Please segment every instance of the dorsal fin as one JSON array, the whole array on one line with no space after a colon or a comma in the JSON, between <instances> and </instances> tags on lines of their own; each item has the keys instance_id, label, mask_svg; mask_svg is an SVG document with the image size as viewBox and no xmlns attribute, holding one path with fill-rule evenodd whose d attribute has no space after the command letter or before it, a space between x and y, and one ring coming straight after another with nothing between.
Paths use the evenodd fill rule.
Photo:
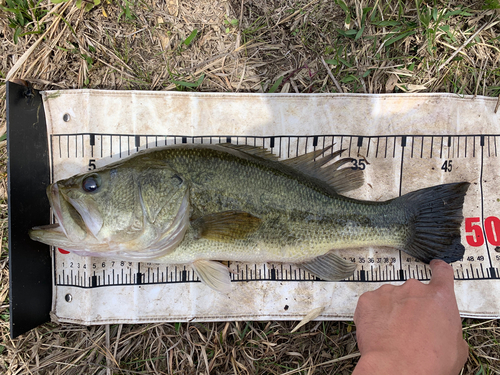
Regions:
<instances>
[{"instance_id":1,"label":"dorsal fin","mask_svg":"<svg viewBox=\"0 0 500 375\"><path fill-rule=\"evenodd\" d=\"M352 162L354 159L349 157L341 159L327 166L324 166L347 150L343 149L328 153L333 147L333 145L317 150L289 159L280 161L278 157L263 147L244 145L236 145L227 143L225 144L220 144L220 146L236 150L272 161L280 162L299 171L308 176L324 181L334 189L336 193L342 193L357 189L363 185L364 181L364 176L362 170L358 169L353 169L349 167L340 169L344 164Z\"/></svg>"},{"instance_id":2,"label":"dorsal fin","mask_svg":"<svg viewBox=\"0 0 500 375\"><path fill-rule=\"evenodd\" d=\"M281 161L285 164L300 171L305 174L323 181L329 184L337 193L341 193L357 189L363 185L364 181L364 176L362 170L349 168L349 167L340 169L344 164L352 162L354 159L349 157L341 159L327 166L324 165L340 155L345 149L339 150L325 155L326 152L332 149L333 145L320 150L316 150L294 158Z\"/></svg>"},{"instance_id":3,"label":"dorsal fin","mask_svg":"<svg viewBox=\"0 0 500 375\"><path fill-rule=\"evenodd\" d=\"M327 147L323 149L316 150L302 155L289 159L282 161L286 164L304 172L312 165L314 164L318 167L321 167L325 164L332 160L339 155L343 150L339 150L335 152L325 156L324 154L331 150L333 145ZM322 155L323 155L323 158L315 160Z\"/></svg>"},{"instance_id":4,"label":"dorsal fin","mask_svg":"<svg viewBox=\"0 0 500 375\"><path fill-rule=\"evenodd\" d=\"M262 147L257 146L243 145L237 145L230 143L226 143L222 144L219 144L219 146L236 150L243 152L250 155L253 155L264 158L268 160L279 161L279 158L274 154L268 150Z\"/></svg>"}]
</instances>

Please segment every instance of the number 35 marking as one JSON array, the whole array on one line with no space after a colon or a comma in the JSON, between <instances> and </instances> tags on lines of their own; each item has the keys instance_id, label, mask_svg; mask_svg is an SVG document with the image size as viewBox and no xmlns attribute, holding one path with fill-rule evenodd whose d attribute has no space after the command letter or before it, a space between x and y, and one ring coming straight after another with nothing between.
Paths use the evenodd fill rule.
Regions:
<instances>
[{"instance_id":1,"label":"number 35 marking","mask_svg":"<svg viewBox=\"0 0 500 375\"><path fill-rule=\"evenodd\" d=\"M363 170L366 168L365 159L352 159L351 161L353 164L354 165L350 168L353 170Z\"/></svg>"}]
</instances>

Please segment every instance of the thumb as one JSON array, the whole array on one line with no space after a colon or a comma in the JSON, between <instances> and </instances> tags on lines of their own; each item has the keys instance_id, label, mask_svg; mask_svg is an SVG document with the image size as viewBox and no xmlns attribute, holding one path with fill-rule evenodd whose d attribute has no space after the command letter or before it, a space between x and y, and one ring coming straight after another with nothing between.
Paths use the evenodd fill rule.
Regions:
<instances>
[{"instance_id":1,"label":"thumb","mask_svg":"<svg viewBox=\"0 0 500 375\"><path fill-rule=\"evenodd\" d=\"M453 269L450 265L443 261L435 259L430 262L430 266L432 273L431 280L428 284L439 288L452 289L453 291L454 285L454 280Z\"/></svg>"}]
</instances>

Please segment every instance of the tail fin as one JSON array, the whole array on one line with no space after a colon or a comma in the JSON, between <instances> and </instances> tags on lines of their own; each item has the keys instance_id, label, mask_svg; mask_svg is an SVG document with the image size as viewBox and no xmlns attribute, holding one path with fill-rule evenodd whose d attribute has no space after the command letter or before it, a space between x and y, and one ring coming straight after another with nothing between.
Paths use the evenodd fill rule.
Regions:
<instances>
[{"instance_id":1,"label":"tail fin","mask_svg":"<svg viewBox=\"0 0 500 375\"><path fill-rule=\"evenodd\" d=\"M412 256L428 264L433 259L441 259L449 263L462 259L465 251L465 247L461 244L460 229L463 218L462 211L465 195L470 184L465 182L434 186L411 192L394 200L395 204L402 206L407 213L410 226L409 236L403 250Z\"/></svg>"}]
</instances>

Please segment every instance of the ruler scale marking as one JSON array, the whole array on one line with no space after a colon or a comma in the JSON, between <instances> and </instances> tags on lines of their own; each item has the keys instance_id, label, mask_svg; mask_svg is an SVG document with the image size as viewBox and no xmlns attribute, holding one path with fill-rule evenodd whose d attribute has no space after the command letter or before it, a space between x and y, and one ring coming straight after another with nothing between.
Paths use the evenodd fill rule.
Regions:
<instances>
[{"instance_id":1,"label":"ruler scale marking","mask_svg":"<svg viewBox=\"0 0 500 375\"><path fill-rule=\"evenodd\" d=\"M401 159L400 166L399 187L399 195L401 198L402 192L402 184L404 165L404 156L406 145L406 137L403 136L401 139ZM400 250L398 251L399 255L399 260L400 272L399 277L400 275L400 280L405 280L405 276L403 273L402 264L403 266L402 255L402 251Z\"/></svg>"},{"instance_id":2,"label":"ruler scale marking","mask_svg":"<svg viewBox=\"0 0 500 375\"><path fill-rule=\"evenodd\" d=\"M465 143L463 149L465 158L471 156L467 153L472 147L472 157L476 158L476 143L480 148L480 172L481 222L484 223L485 215L483 204L484 197L483 184L483 171L485 158L497 157L496 135L456 136L421 136L421 157L423 158L427 143L426 138L431 142L429 157L442 156L450 158L460 156L460 139L464 137ZM66 154L68 158L84 159L86 155L93 156L93 150L96 145L96 139L100 141L101 156L112 157L113 150L119 150L120 158L124 152L122 135L89 133L87 134L67 134L51 135L51 143L56 146L51 150L59 150L59 157L63 159L62 150L62 136L66 142ZM83 288L111 285L124 285L125 281L129 284L149 282L153 284L157 283L172 282L171 278L162 278L156 269L157 278L149 272L154 272L148 267L148 276L139 272L140 268L133 278L130 270L130 279L123 277L123 268L121 278L109 264L102 271L102 275L93 280L94 276L84 276L80 273L76 274L69 270L70 274L66 274L54 258L54 279L57 285L72 285ZM387 281L410 277L427 278L427 267L420 269L417 265L403 260L403 254L400 252L399 269L396 273L395 263L391 263L394 269L385 274L371 267L369 271L362 268L360 273L348 281ZM485 279L498 278L498 270L493 264L488 241L485 241L488 258L488 265L484 265L482 260L478 260L478 267L470 263L470 269L461 270L455 269L457 279ZM264 274L263 280L278 280L283 281L294 280L299 270L299 279L306 280L314 280L313 276L291 266L289 270L284 268L281 264L279 268L274 268ZM402 178L405 168L404 157L414 157L416 136L402 136L401 138L400 195L402 194ZM293 157L301 154L309 147L317 147L320 143L319 136L293 137L295 153ZM269 137L269 144L262 138L245 136L240 140L237 136L236 143L241 144L251 144L249 137L256 146L258 139L266 146L272 146L272 152L277 148L276 153L281 154L283 137ZM376 158L381 138L385 139L384 158L389 157L389 136L368 137L368 144L365 148L368 157L372 139L377 145ZM358 148L358 156L362 153L365 136L356 136L356 141L349 135L349 152L351 156L353 145ZM256 279L256 273L250 272L245 273L241 271L238 275L237 279L242 281ZM433 151L434 137L441 137L440 151L436 156ZM109 149L110 155L104 155L104 138L109 139ZM193 271L188 271L186 282L195 281L196 277ZM145 136L146 147L148 147L150 135L134 136L136 141ZM205 142L202 137L189 137L190 142ZM393 157L395 158L396 136L392 136ZM408 143L411 137L411 151L408 156L403 150L410 147ZM292 145L292 137L287 137L288 141L288 154ZM154 136L154 145L158 145L158 136ZM169 136L161 136L168 145ZM175 143L183 137L171 137ZM448 154L442 152L443 147L448 148ZM345 136L340 136L342 148ZM75 152L70 154L70 147L75 147ZM482 234L486 238L484 226L482 224ZM114 138L118 142L116 149L113 144ZM331 136L332 144L335 144L335 136ZM324 148L326 141L326 137L322 136ZM125 144L129 144L129 135ZM83 148L80 153L78 147ZM59 142L55 143L56 136Z\"/></svg>"},{"instance_id":3,"label":"ruler scale marking","mask_svg":"<svg viewBox=\"0 0 500 375\"><path fill-rule=\"evenodd\" d=\"M484 136L481 136L480 146L481 148L480 159L480 171L479 182L481 206L481 223L484 223L485 218L484 215L484 203L483 205L484 200L483 177L484 155ZM489 265L491 269L493 266L492 262L489 248L488 244L486 231L484 225L482 225L483 236L485 239L486 252L488 256ZM481 267L482 269L482 262Z\"/></svg>"}]
</instances>

